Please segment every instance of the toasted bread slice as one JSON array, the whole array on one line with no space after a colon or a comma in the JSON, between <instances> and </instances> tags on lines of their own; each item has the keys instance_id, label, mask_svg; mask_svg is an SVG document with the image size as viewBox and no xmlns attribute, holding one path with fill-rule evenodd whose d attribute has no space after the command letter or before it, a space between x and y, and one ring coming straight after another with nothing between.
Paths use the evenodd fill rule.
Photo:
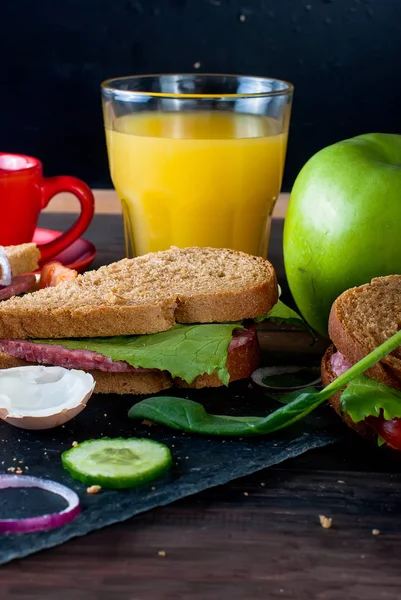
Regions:
<instances>
[{"instance_id":1,"label":"toasted bread slice","mask_svg":"<svg viewBox=\"0 0 401 600\"><path fill-rule=\"evenodd\" d=\"M236 321L261 315L269 311L277 301L278 297L276 276L272 265L264 259L228 249L200 248L172 248L167 251L152 253L132 259L125 259L80 276L74 280L3 302L0 307L0 337L19 339L108 336L119 335L148 334L169 329L176 323L193 323Z\"/></svg>"},{"instance_id":2,"label":"toasted bread slice","mask_svg":"<svg viewBox=\"0 0 401 600\"><path fill-rule=\"evenodd\" d=\"M392 275L373 279L371 283L349 289L339 296L333 304L329 319L329 331L330 337L338 351L353 365L398 331L401 326L401 275ZM401 389L401 346L367 371L367 375L390 386Z\"/></svg>"},{"instance_id":3,"label":"toasted bread slice","mask_svg":"<svg viewBox=\"0 0 401 600\"><path fill-rule=\"evenodd\" d=\"M10 263L13 276L29 273L38 269L38 263L40 256L40 252L35 243L23 243L25 244L10 246L5 246L4 250Z\"/></svg>"},{"instance_id":4,"label":"toasted bread slice","mask_svg":"<svg viewBox=\"0 0 401 600\"><path fill-rule=\"evenodd\" d=\"M155 370L130 373L123 372L111 373L98 370L89 371L96 380L95 393L129 394L148 394L157 393L172 386L173 382L168 372ZM259 346L256 334L250 342L236 347L228 353L227 368L230 375L230 382L249 377L259 364ZM189 387L198 389L205 387L219 387L224 385L215 373L199 375L190 385L176 377L173 384L179 387ZM4 353L0 353L0 369L4 369L32 364L26 361Z\"/></svg>"},{"instance_id":5,"label":"toasted bread slice","mask_svg":"<svg viewBox=\"0 0 401 600\"><path fill-rule=\"evenodd\" d=\"M90 371L96 382L95 393L104 394L127 394L144 395L157 393L173 386L169 373L160 371L154 371L134 373L109 373L97 370L95 371Z\"/></svg>"}]
</instances>

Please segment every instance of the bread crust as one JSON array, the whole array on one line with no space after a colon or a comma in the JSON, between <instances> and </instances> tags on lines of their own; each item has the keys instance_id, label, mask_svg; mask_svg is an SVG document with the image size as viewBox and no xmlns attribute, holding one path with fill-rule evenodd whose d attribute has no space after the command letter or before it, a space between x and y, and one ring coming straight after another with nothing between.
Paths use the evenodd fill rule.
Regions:
<instances>
[{"instance_id":1,"label":"bread crust","mask_svg":"<svg viewBox=\"0 0 401 600\"><path fill-rule=\"evenodd\" d=\"M253 286L235 291L222 291L218 293L192 296L178 297L177 307L175 311L175 319L177 323L206 323L232 321L240 321L264 314L270 310L278 301L278 290L276 274L272 265L268 262L269 279Z\"/></svg>"},{"instance_id":2,"label":"bread crust","mask_svg":"<svg viewBox=\"0 0 401 600\"><path fill-rule=\"evenodd\" d=\"M97 370L95 371L90 371L96 382L95 393L102 394L122 394L145 395L157 393L169 388L173 385L170 377L168 373L163 371L154 371L135 373L109 373Z\"/></svg>"},{"instance_id":3,"label":"bread crust","mask_svg":"<svg viewBox=\"0 0 401 600\"><path fill-rule=\"evenodd\" d=\"M69 309L62 307L51 310L44 308L39 311L22 306L6 312L3 319L0 315L0 325L1 337L9 339L95 337L102 336L127 335L127 330L134 331L137 335L155 333L170 329L174 324L175 299L160 304L144 306L110 306L94 307L87 309L77 309L73 312Z\"/></svg>"},{"instance_id":4,"label":"bread crust","mask_svg":"<svg viewBox=\"0 0 401 600\"><path fill-rule=\"evenodd\" d=\"M339 416L340 416L346 425L357 432L363 437L369 441L373 441L377 438L377 434L364 422L354 423L348 414L341 410L341 403L340 401L341 395L340 391L329 398L328 402ZM330 360L332 355L337 350L332 343L326 351L321 362L321 376L324 387L336 379L336 376L332 369Z\"/></svg>"},{"instance_id":5,"label":"bread crust","mask_svg":"<svg viewBox=\"0 0 401 600\"><path fill-rule=\"evenodd\" d=\"M371 349L364 346L360 339L354 336L352 332L352 328L347 326L347 323L342 312L342 305L348 296L360 294L364 292L368 292L371 285L380 285L380 281L385 282L395 278L401 278L401 276L389 276L387 277L377 278L373 279L371 283L349 289L339 296L334 302L330 311L328 328L330 337L334 345L341 354L353 365L370 353ZM398 369L393 359L391 367L385 358L365 372L369 377L396 389L401 390L401 365Z\"/></svg>"}]
</instances>

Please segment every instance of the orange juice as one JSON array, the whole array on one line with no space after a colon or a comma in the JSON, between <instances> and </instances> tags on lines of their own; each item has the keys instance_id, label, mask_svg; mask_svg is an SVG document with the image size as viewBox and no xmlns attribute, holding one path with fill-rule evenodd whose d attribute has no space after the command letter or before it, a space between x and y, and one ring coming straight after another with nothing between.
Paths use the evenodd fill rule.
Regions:
<instances>
[{"instance_id":1,"label":"orange juice","mask_svg":"<svg viewBox=\"0 0 401 600\"><path fill-rule=\"evenodd\" d=\"M277 121L270 117L230 112L143 112L115 118L114 130L106 129L107 143L112 180L122 202L127 242L137 255L176 246L207 246L232 248L256 255L266 255L272 210L280 190L288 134L281 132Z\"/></svg>"}]
</instances>

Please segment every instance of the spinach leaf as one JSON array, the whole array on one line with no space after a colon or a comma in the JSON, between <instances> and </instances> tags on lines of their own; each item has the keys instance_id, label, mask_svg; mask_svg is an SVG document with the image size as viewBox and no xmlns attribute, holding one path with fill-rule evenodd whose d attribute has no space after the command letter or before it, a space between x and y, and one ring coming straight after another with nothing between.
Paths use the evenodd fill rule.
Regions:
<instances>
[{"instance_id":1,"label":"spinach leaf","mask_svg":"<svg viewBox=\"0 0 401 600\"><path fill-rule=\"evenodd\" d=\"M185 399L168 396L155 397L146 399L134 405L129 412L129 417L136 419L149 419L159 424L164 425L183 431L208 435L242 436L267 434L289 426L307 415L335 393L344 389L347 384L355 378L361 375L385 356L401 345L401 331L399 331L319 392L316 388L308 388L283 395L284 405L266 417L237 417L208 414L202 405Z\"/></svg>"},{"instance_id":2,"label":"spinach leaf","mask_svg":"<svg viewBox=\"0 0 401 600\"><path fill-rule=\"evenodd\" d=\"M274 432L290 425L305 416L321 403L318 393L304 393L298 394L296 400L278 409L266 417L237 417L209 414L201 404L192 401L170 396L164 396L149 398L134 405L127 414L131 418L149 419L154 422L182 431L207 435L228 436L241 436L260 435Z\"/></svg>"}]
</instances>

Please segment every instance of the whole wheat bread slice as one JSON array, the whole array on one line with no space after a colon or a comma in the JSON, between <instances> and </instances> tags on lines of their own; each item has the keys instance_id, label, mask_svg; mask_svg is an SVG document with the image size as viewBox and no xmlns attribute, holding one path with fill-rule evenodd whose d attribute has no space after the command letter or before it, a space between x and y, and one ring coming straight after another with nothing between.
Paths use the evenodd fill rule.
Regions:
<instances>
[{"instance_id":1,"label":"whole wheat bread slice","mask_svg":"<svg viewBox=\"0 0 401 600\"><path fill-rule=\"evenodd\" d=\"M401 275L391 275L373 279L371 283L349 289L339 296L333 304L329 319L329 331L330 337L339 352L353 365L390 337L401 329ZM366 372L370 377L393 387L401 390L401 346Z\"/></svg>"},{"instance_id":2,"label":"whole wheat bread slice","mask_svg":"<svg viewBox=\"0 0 401 600\"><path fill-rule=\"evenodd\" d=\"M168 372L155 370L149 371L140 371L133 373L121 372L111 373L98 370L87 371L92 374L96 382L95 393L129 394L148 394L157 393L174 385L178 387L189 387L198 389L206 387L219 387L224 385L215 373L199 375L190 385L178 378L172 380ZM239 346L229 352L227 362L227 369L230 375L230 382L249 377L259 364L259 344L255 335L252 343ZM0 352L0 370L20 366L26 366L32 364L26 361Z\"/></svg>"},{"instance_id":3,"label":"whole wheat bread slice","mask_svg":"<svg viewBox=\"0 0 401 600\"><path fill-rule=\"evenodd\" d=\"M0 338L56 338L148 334L169 329L176 323L192 323L237 321L262 315L270 310L278 300L276 277L273 266L264 259L228 249L198 248L172 248L167 251L152 253L132 259L125 259L79 276L74 280L61 283L57 287L46 288L34 293L2 302L0 306Z\"/></svg>"},{"instance_id":4,"label":"whole wheat bread slice","mask_svg":"<svg viewBox=\"0 0 401 600\"><path fill-rule=\"evenodd\" d=\"M13 276L29 273L38 269L38 263L40 256L40 252L35 243L24 243L24 244L9 246L5 246L4 250L10 264Z\"/></svg>"}]
</instances>

